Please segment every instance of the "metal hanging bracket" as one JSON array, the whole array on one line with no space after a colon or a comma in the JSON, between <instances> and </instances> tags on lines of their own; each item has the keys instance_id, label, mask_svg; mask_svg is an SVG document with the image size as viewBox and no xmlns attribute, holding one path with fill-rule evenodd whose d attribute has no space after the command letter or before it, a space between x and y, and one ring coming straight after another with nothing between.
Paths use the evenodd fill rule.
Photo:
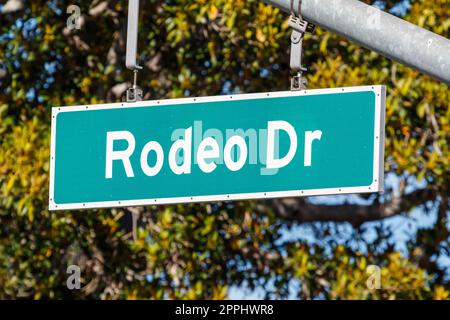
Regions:
<instances>
[{"instance_id":1,"label":"metal hanging bracket","mask_svg":"<svg viewBox=\"0 0 450 320\"><path fill-rule=\"evenodd\" d=\"M134 71L133 69L134 75L133 82L133 86L126 90L126 98L127 102L135 102L142 101L143 99L143 90L138 86L137 85L137 77L139 69L135 69Z\"/></svg>"},{"instance_id":2,"label":"metal hanging bracket","mask_svg":"<svg viewBox=\"0 0 450 320\"><path fill-rule=\"evenodd\" d=\"M305 90L307 86L307 82L306 78L301 75L308 70L302 65L303 47L303 40L306 33L312 34L316 26L302 19L301 12L301 0L298 0L298 16L296 16L293 8L294 4L294 0L291 0L291 15L289 19L288 25L292 28L291 41L291 45L290 64L291 72L295 74L291 78L291 91Z\"/></svg>"}]
</instances>

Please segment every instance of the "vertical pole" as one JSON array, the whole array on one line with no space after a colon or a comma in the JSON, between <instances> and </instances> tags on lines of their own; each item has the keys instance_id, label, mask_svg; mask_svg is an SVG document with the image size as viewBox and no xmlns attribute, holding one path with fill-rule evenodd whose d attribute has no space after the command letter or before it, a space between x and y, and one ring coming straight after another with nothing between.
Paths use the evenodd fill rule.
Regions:
<instances>
[{"instance_id":1,"label":"vertical pole","mask_svg":"<svg viewBox=\"0 0 450 320\"><path fill-rule=\"evenodd\" d=\"M137 64L136 58L137 54L138 23L139 15L139 0L129 0L128 11L127 37L126 56L126 67L131 70L134 70L142 68Z\"/></svg>"},{"instance_id":2,"label":"vertical pole","mask_svg":"<svg viewBox=\"0 0 450 320\"><path fill-rule=\"evenodd\" d=\"M137 53L138 31L139 9L139 0L129 0L128 9L127 36L126 59L126 66L128 69L133 70L134 75L133 80L133 86L127 90L127 102L134 102L142 100L143 93L141 88L137 86L137 77L138 71L143 68L137 64Z\"/></svg>"}]
</instances>

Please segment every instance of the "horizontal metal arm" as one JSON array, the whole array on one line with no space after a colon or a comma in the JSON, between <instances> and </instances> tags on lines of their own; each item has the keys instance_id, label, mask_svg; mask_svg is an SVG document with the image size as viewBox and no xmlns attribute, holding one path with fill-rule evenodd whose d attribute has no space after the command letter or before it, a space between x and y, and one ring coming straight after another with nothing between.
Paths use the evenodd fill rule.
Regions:
<instances>
[{"instance_id":1,"label":"horizontal metal arm","mask_svg":"<svg viewBox=\"0 0 450 320\"><path fill-rule=\"evenodd\" d=\"M301 13L304 19L355 42L386 57L408 66L450 85L450 40L426 30L390 14L356 0L303 0ZM275 6L290 14L290 0L262 0L267 3ZM294 9L298 10L298 0L295 0Z\"/></svg>"}]
</instances>

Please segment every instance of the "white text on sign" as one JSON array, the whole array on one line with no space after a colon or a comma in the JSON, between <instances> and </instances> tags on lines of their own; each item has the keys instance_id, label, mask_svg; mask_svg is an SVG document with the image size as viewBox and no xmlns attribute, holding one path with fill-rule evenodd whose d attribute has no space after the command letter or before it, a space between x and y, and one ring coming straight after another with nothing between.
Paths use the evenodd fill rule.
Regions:
<instances>
[{"instance_id":1,"label":"white text on sign","mask_svg":"<svg viewBox=\"0 0 450 320\"><path fill-rule=\"evenodd\" d=\"M193 129L190 127L184 130L183 138L177 139L170 148L168 155L168 163L172 172L177 175L190 174L193 162L198 165L201 171L207 174L214 172L219 164L223 164L231 171L240 171L249 160L249 151L257 149L250 141L250 148L243 136L235 134L228 138L223 148L216 138L212 136L204 138L195 149L194 162L192 158L193 151L192 145ZM280 169L290 164L296 155L298 146L298 140L295 128L288 121L269 121L263 132L267 132L267 136L264 155L265 169ZM112 179L114 163L121 164L128 178L135 177L135 170L132 166L130 158L134 154L136 147L136 140L132 132L124 130L125 131L108 131L106 135L106 150L105 179ZM156 141L148 141L140 152L140 168L146 176L155 176L160 172L164 164L165 155L162 145ZM322 140L322 130L304 131L304 143L303 166L308 167L312 166L313 142ZM289 147L287 153L281 157L277 157L278 145L277 137L281 131L288 135ZM124 150L114 150L115 141L126 141L127 145ZM150 152L156 153L156 161L151 165L147 162ZM178 155L182 152L182 156Z\"/></svg>"}]
</instances>

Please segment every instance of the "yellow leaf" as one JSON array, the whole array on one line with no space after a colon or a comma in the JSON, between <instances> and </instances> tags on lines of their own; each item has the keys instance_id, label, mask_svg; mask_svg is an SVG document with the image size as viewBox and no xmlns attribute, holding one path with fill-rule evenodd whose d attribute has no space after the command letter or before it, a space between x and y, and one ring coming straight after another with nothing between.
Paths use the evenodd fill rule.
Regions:
<instances>
[{"instance_id":1,"label":"yellow leaf","mask_svg":"<svg viewBox=\"0 0 450 320\"><path fill-rule=\"evenodd\" d=\"M219 12L216 6L213 3L213 6L212 4L208 13L208 15L210 20L213 20L217 18Z\"/></svg>"},{"instance_id":2,"label":"yellow leaf","mask_svg":"<svg viewBox=\"0 0 450 320\"><path fill-rule=\"evenodd\" d=\"M449 298L450 294L449 292L445 290L442 286L438 286L435 291L435 293L433 297L434 300L444 300Z\"/></svg>"},{"instance_id":3,"label":"yellow leaf","mask_svg":"<svg viewBox=\"0 0 450 320\"><path fill-rule=\"evenodd\" d=\"M266 36L264 34L261 29L257 29L256 32L256 37L259 42L264 42L266 40Z\"/></svg>"}]
</instances>

